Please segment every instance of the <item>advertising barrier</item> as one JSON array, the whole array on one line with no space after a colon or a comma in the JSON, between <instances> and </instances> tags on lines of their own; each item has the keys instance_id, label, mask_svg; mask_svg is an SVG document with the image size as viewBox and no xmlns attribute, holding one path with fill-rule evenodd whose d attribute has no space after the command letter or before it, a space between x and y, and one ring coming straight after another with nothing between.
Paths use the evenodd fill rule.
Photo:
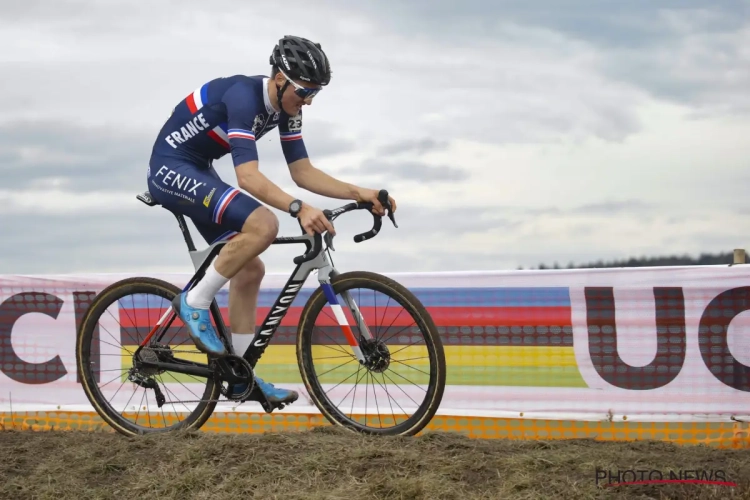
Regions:
<instances>
[{"instance_id":1,"label":"advertising barrier","mask_svg":"<svg viewBox=\"0 0 750 500\"><path fill-rule=\"evenodd\" d=\"M428 309L439 329L447 359L447 385L439 412L429 428L453 430L481 437L546 438L593 436L600 439L661 439L689 443L702 442L720 446L744 447L747 442L745 422L750 418L750 269L747 265L481 272L397 273L387 274L412 290ZM81 387L75 354L76 328L94 296L111 283L136 274L89 274L44 276L0 275L0 405L5 427L18 424L33 428L102 426ZM300 428L327 424L308 399L299 373L295 351L296 326L302 306L318 283L311 275L255 370L266 380L301 392L298 402L267 416L257 403L220 403L204 430L213 431ZM289 276L268 274L263 281L257 316L259 326ZM153 275L182 288L191 275L187 274ZM226 288L216 298L228 322ZM100 326L121 339L126 337L116 324Z\"/></svg>"}]
</instances>

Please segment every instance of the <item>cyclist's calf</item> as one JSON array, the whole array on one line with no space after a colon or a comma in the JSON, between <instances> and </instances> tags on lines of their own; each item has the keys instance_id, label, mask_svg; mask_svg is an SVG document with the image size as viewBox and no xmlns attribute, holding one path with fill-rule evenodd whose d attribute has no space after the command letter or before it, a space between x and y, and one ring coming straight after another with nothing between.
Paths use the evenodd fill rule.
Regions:
<instances>
[{"instance_id":1,"label":"cyclist's calf","mask_svg":"<svg viewBox=\"0 0 750 500\"><path fill-rule=\"evenodd\" d=\"M230 278L239 272L243 267L269 247L277 236L279 229L278 217L265 207L259 207L248 217L243 226L241 233L234 237L221 251L216 261L216 270L225 277Z\"/></svg>"},{"instance_id":2,"label":"cyclist's calf","mask_svg":"<svg viewBox=\"0 0 750 500\"><path fill-rule=\"evenodd\" d=\"M265 275L265 267L263 262L259 257L255 257L246 263L236 275L232 279L232 286L235 286L241 289L256 288L262 281Z\"/></svg>"}]
</instances>

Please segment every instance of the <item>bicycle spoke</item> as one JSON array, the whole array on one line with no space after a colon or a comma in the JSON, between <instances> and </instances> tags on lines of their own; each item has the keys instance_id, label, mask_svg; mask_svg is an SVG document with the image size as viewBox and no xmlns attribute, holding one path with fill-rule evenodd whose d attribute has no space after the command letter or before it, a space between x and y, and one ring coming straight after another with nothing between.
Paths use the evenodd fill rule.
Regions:
<instances>
[{"instance_id":1,"label":"bicycle spoke","mask_svg":"<svg viewBox=\"0 0 750 500\"><path fill-rule=\"evenodd\" d=\"M352 302L347 310L355 316L354 323L359 332L360 346L364 359L356 364L356 369L348 370L349 362L339 348L344 335L335 329L338 322L329 311L326 301L318 311L315 323L310 329L310 359L315 366L313 370L314 376L331 405L341 409L341 419L347 419L359 428L388 431L398 425L406 425L410 415L424 406L419 401L429 395L431 390L427 386L433 378L433 369L429 368L436 360L429 352L431 348L426 339L427 333L420 328L415 329L418 320L408 308L395 297L374 288L364 288L355 286L345 290L336 290L336 296L348 295ZM362 333L366 327L372 331L372 339L366 341ZM335 351L342 354L327 353L322 351ZM388 341L394 342L394 346L386 345Z\"/></svg>"},{"instance_id":2,"label":"bicycle spoke","mask_svg":"<svg viewBox=\"0 0 750 500\"><path fill-rule=\"evenodd\" d=\"M214 393L214 381L191 374L164 372L149 365L141 366L140 361L173 361L183 356L182 362L206 355L194 347L178 348L190 338L182 329L186 327L174 313L169 317L163 313L171 308L170 298L161 295L165 290L150 285L140 285L141 289L125 291L100 308L98 327L103 333L91 339L98 343L97 355L100 360L95 369L100 374L110 373L114 378L98 382L95 390L108 405L104 411L112 413L111 417L117 420L131 432L137 429L160 431L182 425L194 410L187 403L208 403ZM155 405L157 393L149 385L154 383L166 400L160 407ZM156 336L151 333L156 325L152 321L160 321L166 318ZM170 340L167 344L156 343L159 336ZM137 359L133 358L137 347L139 354ZM199 392L195 390L195 386L202 386ZM112 384L119 379L119 385Z\"/></svg>"}]
</instances>

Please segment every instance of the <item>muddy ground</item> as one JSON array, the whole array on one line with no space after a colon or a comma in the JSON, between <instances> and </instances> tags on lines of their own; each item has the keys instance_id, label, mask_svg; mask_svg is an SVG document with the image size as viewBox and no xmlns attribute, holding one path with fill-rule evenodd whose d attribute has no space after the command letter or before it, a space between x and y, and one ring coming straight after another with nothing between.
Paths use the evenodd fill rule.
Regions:
<instances>
[{"instance_id":1,"label":"muddy ground","mask_svg":"<svg viewBox=\"0 0 750 500\"><path fill-rule=\"evenodd\" d=\"M516 499L672 498L677 499L750 498L750 450L721 450L700 446L681 447L659 442L620 443L579 440L544 442L470 439L455 433L430 433L414 438L380 438L360 436L329 426L301 432L238 435L197 433L128 438L109 432L63 431L41 432L4 431L0 433L0 497L10 499L256 499L484 499L493 498ZM617 480L617 471L633 470L619 479L624 480L670 478L670 471L677 477L699 478L737 482L737 487L696 484L660 484L605 486L611 480ZM597 467L606 476L597 483Z\"/></svg>"}]
</instances>

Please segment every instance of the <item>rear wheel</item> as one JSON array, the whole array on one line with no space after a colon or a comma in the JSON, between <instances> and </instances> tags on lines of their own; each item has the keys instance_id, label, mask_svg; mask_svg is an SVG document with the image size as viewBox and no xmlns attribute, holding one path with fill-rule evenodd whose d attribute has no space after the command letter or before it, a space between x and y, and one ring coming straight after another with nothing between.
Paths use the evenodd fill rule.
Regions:
<instances>
[{"instance_id":1,"label":"rear wheel","mask_svg":"<svg viewBox=\"0 0 750 500\"><path fill-rule=\"evenodd\" d=\"M170 308L172 299L182 291L173 284L158 279L138 277L126 279L110 285L94 298L82 322L77 336L76 357L82 384L87 397L101 418L117 431L128 436L182 429L199 429L212 414L221 391L221 385L212 379L138 366L140 360L182 362L208 364L208 357L194 346L181 319ZM163 316L165 321L136 356L137 349ZM159 395L164 396L163 406L158 404ZM216 314L212 309L213 322L216 327Z\"/></svg>"},{"instance_id":2,"label":"rear wheel","mask_svg":"<svg viewBox=\"0 0 750 500\"><path fill-rule=\"evenodd\" d=\"M297 354L302 379L313 402L331 423L364 433L386 435L415 435L428 424L438 409L443 395L446 376L446 365L442 343L432 318L414 294L390 278L370 272L349 272L337 276L330 281L336 297L367 361L361 365L348 342L334 311L328 302L322 288L318 288L311 296L302 313L298 329ZM342 295L346 292L357 307L350 308ZM357 314L367 327L361 329ZM362 381L365 388L357 389Z\"/></svg>"}]
</instances>

